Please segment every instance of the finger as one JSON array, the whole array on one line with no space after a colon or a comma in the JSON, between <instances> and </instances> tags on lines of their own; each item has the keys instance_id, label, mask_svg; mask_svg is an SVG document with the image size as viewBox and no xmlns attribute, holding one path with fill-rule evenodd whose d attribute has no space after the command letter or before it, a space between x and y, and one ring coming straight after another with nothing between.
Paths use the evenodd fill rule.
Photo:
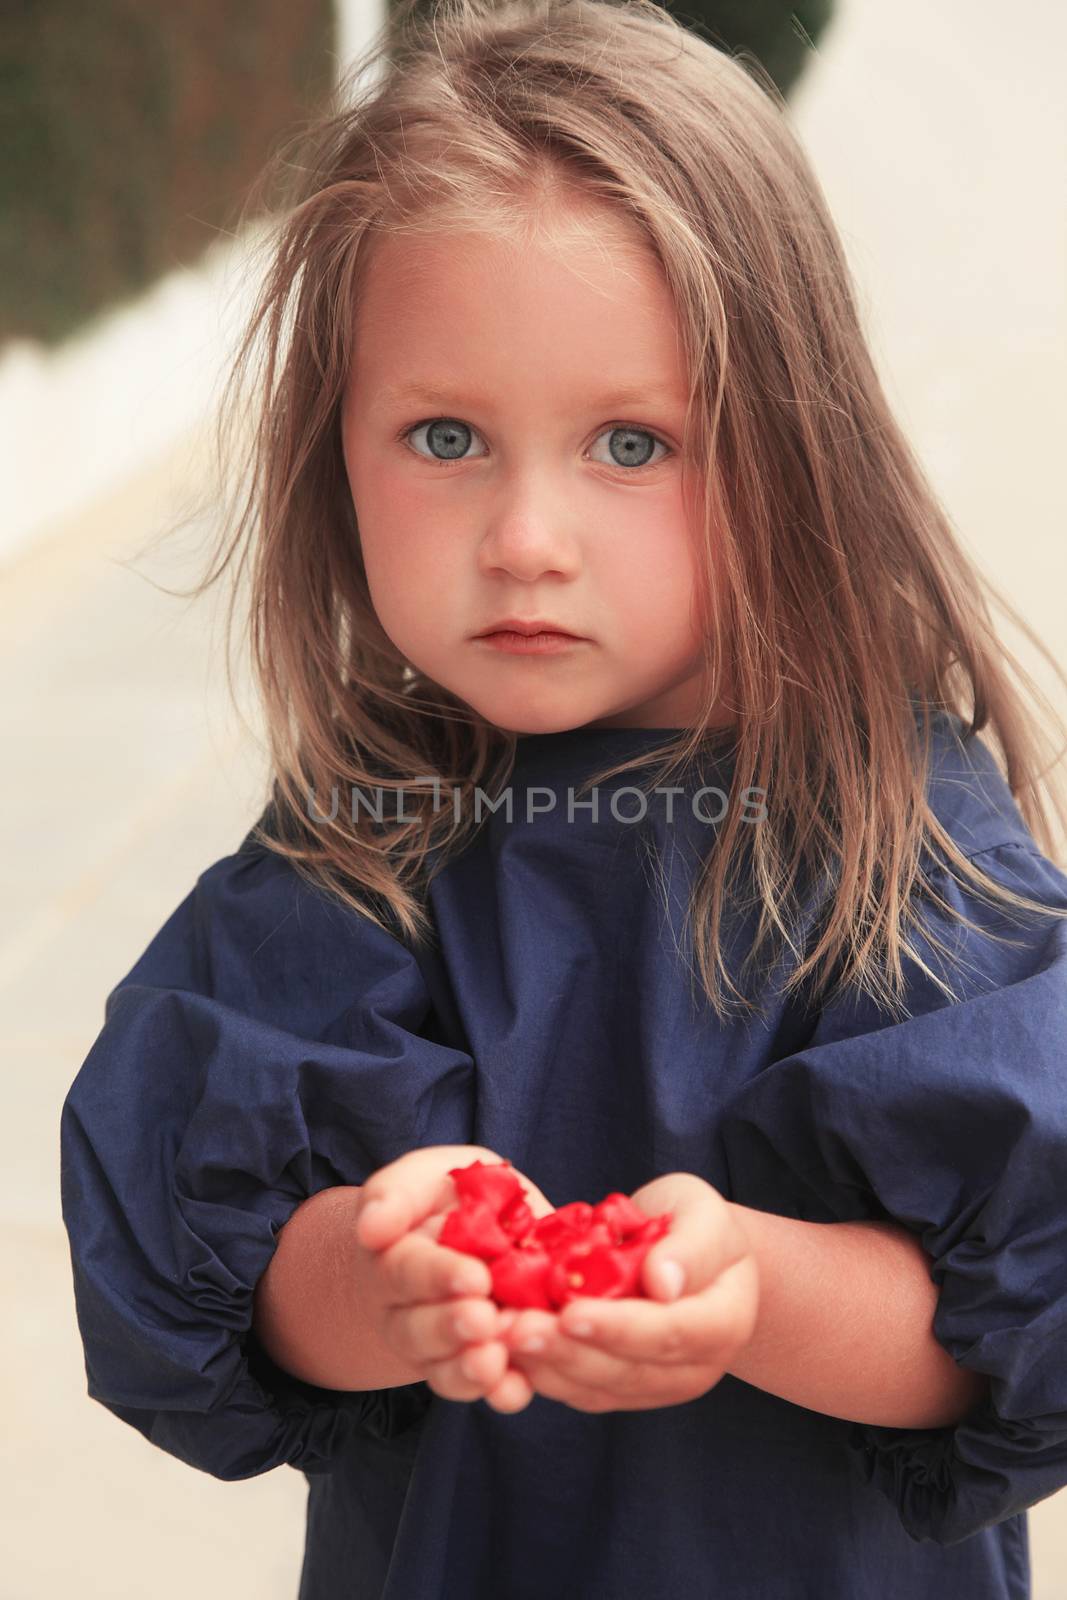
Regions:
<instances>
[{"instance_id":1,"label":"finger","mask_svg":"<svg viewBox=\"0 0 1067 1600\"><path fill-rule=\"evenodd\" d=\"M509 1346L509 1365L525 1376L535 1391L582 1410L639 1409L682 1403L703 1393L721 1378L726 1365L702 1353L698 1360L679 1364L631 1360L568 1338L560 1326L550 1327L540 1313L535 1336L544 1339L544 1349L532 1354ZM532 1320L526 1326L534 1329Z\"/></svg>"},{"instance_id":2,"label":"finger","mask_svg":"<svg viewBox=\"0 0 1067 1600\"><path fill-rule=\"evenodd\" d=\"M500 1342L492 1342L467 1348L460 1355L449 1357L443 1360L426 1362L424 1366L428 1386L443 1398L468 1401L480 1398L499 1385L507 1369L507 1352Z\"/></svg>"},{"instance_id":3,"label":"finger","mask_svg":"<svg viewBox=\"0 0 1067 1600\"><path fill-rule=\"evenodd\" d=\"M745 1258L728 1267L710 1287L667 1304L636 1298L615 1301L598 1298L577 1299L566 1306L559 1319L561 1332L569 1339L625 1360L677 1365L715 1359L716 1353L744 1342L751 1301L747 1292L751 1261ZM508 1339L522 1335L516 1323ZM583 1335L576 1331L583 1324L591 1330Z\"/></svg>"},{"instance_id":4,"label":"finger","mask_svg":"<svg viewBox=\"0 0 1067 1600\"><path fill-rule=\"evenodd\" d=\"M424 1223L425 1219L452 1203L455 1197L452 1179L437 1179L433 1190L410 1191L406 1188L396 1187L384 1192L368 1194L366 1189L361 1191L359 1213L356 1224L358 1241L366 1248L376 1250L386 1249L403 1235ZM445 1192L446 1183L452 1192Z\"/></svg>"},{"instance_id":5,"label":"finger","mask_svg":"<svg viewBox=\"0 0 1067 1600\"><path fill-rule=\"evenodd\" d=\"M459 1295L488 1297L492 1286L491 1274L484 1261L435 1243L423 1234L408 1233L382 1253L380 1263L386 1286L384 1298L388 1307L445 1300Z\"/></svg>"},{"instance_id":6,"label":"finger","mask_svg":"<svg viewBox=\"0 0 1067 1600\"><path fill-rule=\"evenodd\" d=\"M720 1192L693 1173L671 1173L649 1183L632 1196L634 1204L651 1215L670 1214L671 1224L667 1234L650 1248L642 1261L641 1282L646 1295L659 1302L671 1302L685 1293L704 1289L749 1251L749 1242L733 1209Z\"/></svg>"},{"instance_id":7,"label":"finger","mask_svg":"<svg viewBox=\"0 0 1067 1600\"><path fill-rule=\"evenodd\" d=\"M486 1299L463 1299L450 1301L389 1308L385 1315L385 1329L388 1341L405 1358L415 1363L442 1360L461 1355L467 1347L501 1339L506 1322L498 1309Z\"/></svg>"},{"instance_id":8,"label":"finger","mask_svg":"<svg viewBox=\"0 0 1067 1600\"><path fill-rule=\"evenodd\" d=\"M360 1214L356 1222L358 1240L368 1249L383 1249L436 1210L455 1204L458 1198L454 1182L448 1175L447 1166L465 1166L477 1158L495 1164L500 1158L484 1147L466 1145L436 1145L410 1151L373 1173L360 1190Z\"/></svg>"},{"instance_id":9,"label":"finger","mask_svg":"<svg viewBox=\"0 0 1067 1600\"><path fill-rule=\"evenodd\" d=\"M441 1362L426 1364L430 1386L447 1398L468 1400L483 1398L491 1408L504 1414L512 1414L522 1410L531 1402L534 1392L526 1377L509 1365L507 1348L500 1342L491 1342L474 1347ZM499 1314L502 1321L508 1321L516 1315L513 1310Z\"/></svg>"},{"instance_id":10,"label":"finger","mask_svg":"<svg viewBox=\"0 0 1067 1600\"><path fill-rule=\"evenodd\" d=\"M631 1367L631 1386L602 1387L576 1380L567 1372L551 1364L531 1360L530 1366L521 1370L536 1393L566 1404L573 1409L595 1414L619 1410L627 1411L653 1409L687 1402L706 1392L723 1375L706 1367L663 1368L647 1369Z\"/></svg>"},{"instance_id":11,"label":"finger","mask_svg":"<svg viewBox=\"0 0 1067 1600\"><path fill-rule=\"evenodd\" d=\"M648 1377L647 1364L571 1337L564 1331L561 1319L538 1312L528 1314L516 1324L504 1341L508 1348L510 1363L527 1376L537 1390L571 1402L571 1390L582 1389L619 1396L652 1390L658 1392L675 1381L675 1371L665 1366L658 1368L659 1379Z\"/></svg>"},{"instance_id":12,"label":"finger","mask_svg":"<svg viewBox=\"0 0 1067 1600\"><path fill-rule=\"evenodd\" d=\"M484 1395L486 1403L493 1409L504 1414L514 1414L526 1408L532 1400L535 1392L526 1375L509 1364L497 1385Z\"/></svg>"}]
</instances>

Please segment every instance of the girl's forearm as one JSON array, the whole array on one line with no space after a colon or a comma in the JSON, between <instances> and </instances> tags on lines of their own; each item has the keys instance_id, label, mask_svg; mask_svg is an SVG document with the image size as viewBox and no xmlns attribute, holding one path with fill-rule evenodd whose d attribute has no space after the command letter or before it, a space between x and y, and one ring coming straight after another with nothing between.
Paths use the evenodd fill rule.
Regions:
<instances>
[{"instance_id":1,"label":"girl's forearm","mask_svg":"<svg viewBox=\"0 0 1067 1600\"><path fill-rule=\"evenodd\" d=\"M953 1424L969 1412L987 1391L988 1378L959 1367L931 1331L939 1291L929 1275L929 1260L915 1236L898 1224L875 1222L810 1223L733 1204L733 1210L749 1238L760 1271L760 1303L754 1336L728 1366L732 1375L800 1406L850 1420L899 1428L930 1428Z\"/></svg>"},{"instance_id":2,"label":"girl's forearm","mask_svg":"<svg viewBox=\"0 0 1067 1600\"><path fill-rule=\"evenodd\" d=\"M365 1314L366 1294L361 1275L361 1257L354 1236L359 1186L333 1186L318 1192L299 1205L280 1232L274 1256L256 1287L252 1333L277 1366L306 1382L338 1390L368 1390L411 1383L423 1376L377 1338Z\"/></svg>"}]
</instances>

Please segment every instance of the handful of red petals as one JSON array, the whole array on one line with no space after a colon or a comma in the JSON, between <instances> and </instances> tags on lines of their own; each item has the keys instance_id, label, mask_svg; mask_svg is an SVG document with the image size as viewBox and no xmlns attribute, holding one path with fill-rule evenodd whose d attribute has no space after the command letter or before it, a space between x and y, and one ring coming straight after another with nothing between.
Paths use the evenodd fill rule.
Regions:
<instances>
[{"instance_id":1,"label":"handful of red petals","mask_svg":"<svg viewBox=\"0 0 1067 1600\"><path fill-rule=\"evenodd\" d=\"M640 1280L641 1263L651 1246L669 1230L672 1213L650 1217L621 1192L610 1193L596 1205L577 1200L536 1221L527 1203L520 1179L508 1160L493 1165L477 1160L465 1167L449 1169L459 1195L459 1204L446 1214L437 1242L487 1261L492 1277L492 1297L499 1306L557 1310L577 1296L645 1297Z\"/></svg>"}]
</instances>

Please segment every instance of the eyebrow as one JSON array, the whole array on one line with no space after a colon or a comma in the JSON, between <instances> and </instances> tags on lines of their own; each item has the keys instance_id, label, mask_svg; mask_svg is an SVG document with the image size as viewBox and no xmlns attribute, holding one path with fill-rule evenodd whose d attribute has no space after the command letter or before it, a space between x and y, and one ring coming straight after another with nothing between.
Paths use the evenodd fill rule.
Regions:
<instances>
[{"instance_id":1,"label":"eyebrow","mask_svg":"<svg viewBox=\"0 0 1067 1600\"><path fill-rule=\"evenodd\" d=\"M489 397L473 393L460 395L442 386L414 381L386 386L378 392L378 402L383 405L410 402L424 403L433 406L457 406L463 409L491 410L493 404ZM634 384L615 389L590 400L590 408L608 411L619 409L633 405L667 407L676 403L676 397L658 385L645 386Z\"/></svg>"}]
</instances>

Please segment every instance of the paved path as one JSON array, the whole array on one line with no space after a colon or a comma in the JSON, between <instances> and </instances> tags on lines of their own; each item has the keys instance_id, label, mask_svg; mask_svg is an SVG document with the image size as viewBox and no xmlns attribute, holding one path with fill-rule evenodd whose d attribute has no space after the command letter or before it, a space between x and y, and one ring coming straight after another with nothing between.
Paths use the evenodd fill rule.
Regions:
<instances>
[{"instance_id":1,"label":"paved path","mask_svg":"<svg viewBox=\"0 0 1067 1600\"><path fill-rule=\"evenodd\" d=\"M216 606L182 607L122 565L176 507L175 490L200 480L193 456L156 466L0 575L0 660L6 688L0 718L8 775L3 797L8 879L0 958L7 1147L0 1192L5 1241L0 1361L5 1383L0 1461L3 1600L183 1600L193 1592L218 1600L295 1600L302 1547L305 1484L291 1471L224 1485L155 1450L87 1398L58 1199L58 1112L68 1085L101 1025L104 998L207 864L235 847L257 813L264 769L261 750L228 709ZM971 549L1062 656L1066 557L1058 547L1063 521L1062 428L1064 212L1051 179L1062 167L1063 14L1034 0L1013 12L1010 36L991 3L846 0L794 112L853 255L888 388ZM1067 1600L1067 1498L1061 1493L1031 1513L1036 1600ZM192 581L193 565L155 557L138 564L163 582Z\"/></svg>"}]
</instances>

